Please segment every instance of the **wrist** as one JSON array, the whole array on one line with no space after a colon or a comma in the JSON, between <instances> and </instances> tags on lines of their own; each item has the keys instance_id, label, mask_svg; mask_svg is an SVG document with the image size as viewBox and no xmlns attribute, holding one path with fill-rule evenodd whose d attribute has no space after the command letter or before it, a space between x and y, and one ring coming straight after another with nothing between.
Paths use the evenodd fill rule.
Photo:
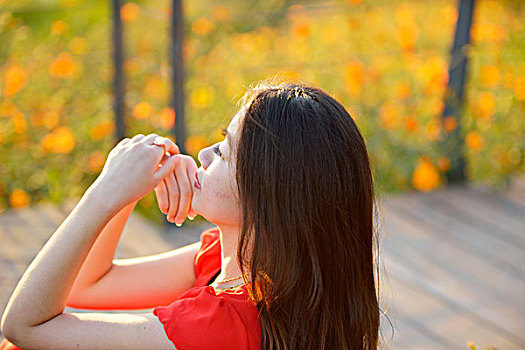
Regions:
<instances>
[{"instance_id":1,"label":"wrist","mask_svg":"<svg viewBox=\"0 0 525 350\"><path fill-rule=\"evenodd\" d=\"M95 181L85 192L83 198L84 199L95 204L101 211L101 215L106 216L110 218L117 214L124 206L117 201L110 191L106 189L100 184Z\"/></svg>"}]
</instances>

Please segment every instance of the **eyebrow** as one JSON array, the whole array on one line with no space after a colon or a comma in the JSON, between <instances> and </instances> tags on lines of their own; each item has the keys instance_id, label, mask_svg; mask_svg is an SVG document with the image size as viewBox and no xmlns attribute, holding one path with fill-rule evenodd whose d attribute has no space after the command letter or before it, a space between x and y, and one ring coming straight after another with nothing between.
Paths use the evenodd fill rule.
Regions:
<instances>
[{"instance_id":1,"label":"eyebrow","mask_svg":"<svg viewBox=\"0 0 525 350\"><path fill-rule=\"evenodd\" d=\"M225 138L229 136L228 141L229 149L229 153L231 153L232 147L233 146L232 141L232 134L226 129L228 128L222 128L221 131L222 134Z\"/></svg>"}]
</instances>

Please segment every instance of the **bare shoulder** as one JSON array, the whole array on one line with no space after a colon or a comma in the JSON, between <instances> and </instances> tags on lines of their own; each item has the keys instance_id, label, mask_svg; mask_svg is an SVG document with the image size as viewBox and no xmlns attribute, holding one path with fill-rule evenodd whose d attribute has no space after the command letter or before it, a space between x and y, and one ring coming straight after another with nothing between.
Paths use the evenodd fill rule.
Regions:
<instances>
[{"instance_id":1,"label":"bare shoulder","mask_svg":"<svg viewBox=\"0 0 525 350\"><path fill-rule=\"evenodd\" d=\"M33 327L19 335L6 335L7 339L22 348L37 348L41 350L52 349L112 349L116 350L153 349L176 349L174 345L167 337L163 325L153 313L136 314L124 313L113 314L99 313L63 313L40 325Z\"/></svg>"}]
</instances>

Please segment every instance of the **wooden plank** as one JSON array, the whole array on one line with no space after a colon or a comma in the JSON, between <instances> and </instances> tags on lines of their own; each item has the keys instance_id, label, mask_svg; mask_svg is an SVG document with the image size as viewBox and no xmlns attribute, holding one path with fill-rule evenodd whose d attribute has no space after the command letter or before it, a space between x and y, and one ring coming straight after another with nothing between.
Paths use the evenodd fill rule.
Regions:
<instances>
[{"instance_id":1,"label":"wooden plank","mask_svg":"<svg viewBox=\"0 0 525 350\"><path fill-rule=\"evenodd\" d=\"M509 240L514 244L518 244L525 249L525 216L513 214L512 212L504 210L494 198L494 196L482 199L477 196L475 190L456 188L458 189L450 189L432 192L428 197L432 197L433 200L439 199L455 211L457 217L461 217L466 221L478 227L484 227L491 231L497 232L499 237Z\"/></svg>"},{"instance_id":2,"label":"wooden plank","mask_svg":"<svg viewBox=\"0 0 525 350\"><path fill-rule=\"evenodd\" d=\"M415 220L423 226L429 228L428 233L435 234L437 238L447 239L451 244L461 248L465 251L476 255L503 272L525 281L525 264L524 251L516 246L511 244L505 240L500 239L490 232L474 227L458 217L456 210L442 201L434 200L434 196L423 195L421 196L398 198L389 202L391 209L401 210L408 220Z\"/></svg>"},{"instance_id":3,"label":"wooden plank","mask_svg":"<svg viewBox=\"0 0 525 350\"><path fill-rule=\"evenodd\" d=\"M481 348L492 346L503 349L521 349L525 343L510 339L493 328L482 322L478 322L474 319L469 311L448 302L432 294L427 293L425 289L404 280L392 271L391 279L397 292L394 299L395 305L394 312L398 313L400 318L418 326L420 332L440 342L446 342L442 348L453 349L466 348L467 342L472 341Z\"/></svg>"},{"instance_id":4,"label":"wooden plank","mask_svg":"<svg viewBox=\"0 0 525 350\"><path fill-rule=\"evenodd\" d=\"M518 342L522 341L522 325L524 320L525 302L522 298L525 284L502 273L481 259L466 253L454 246L450 245L443 239L437 239L433 238L425 232L425 227L396 216L391 209L387 218L387 239L383 240L384 254L395 254L397 261L395 267L403 266L406 271L406 279L411 278L415 284L419 284L431 294L436 295L443 299L448 299L456 305L460 305L474 316L477 322L483 322Z\"/></svg>"}]
</instances>

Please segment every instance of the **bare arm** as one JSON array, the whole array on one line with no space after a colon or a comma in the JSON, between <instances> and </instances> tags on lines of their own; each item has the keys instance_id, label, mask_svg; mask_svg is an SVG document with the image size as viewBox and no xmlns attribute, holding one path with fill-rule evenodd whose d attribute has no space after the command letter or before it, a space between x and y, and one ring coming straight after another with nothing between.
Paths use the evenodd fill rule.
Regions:
<instances>
[{"instance_id":1,"label":"bare arm","mask_svg":"<svg viewBox=\"0 0 525 350\"><path fill-rule=\"evenodd\" d=\"M179 159L174 156L169 158L161 169L157 167L163 155L163 150L151 144L156 134L123 140L112 150L101 174L45 245L29 266L16 287L9 301L1 321L0 327L6 338L23 348L55 349L60 348L119 348L140 349L149 348L153 345L160 348L174 348L162 332L162 324L149 315L142 315L144 322L134 320L132 315L124 314L116 317L103 314L93 314L96 319L101 320L101 324L94 324L92 319L73 314L62 314L74 282L91 248L105 225L125 206L141 198L152 190L176 166ZM120 339L132 339L131 344L122 344L111 340L113 335Z\"/></svg>"},{"instance_id":2,"label":"bare arm","mask_svg":"<svg viewBox=\"0 0 525 350\"><path fill-rule=\"evenodd\" d=\"M89 253L74 283L71 293L70 298L75 298L77 293L87 287L92 285L108 273L113 266L113 259L122 233L129 217L138 202L134 201L123 208L110 220L99 235Z\"/></svg>"}]
</instances>

